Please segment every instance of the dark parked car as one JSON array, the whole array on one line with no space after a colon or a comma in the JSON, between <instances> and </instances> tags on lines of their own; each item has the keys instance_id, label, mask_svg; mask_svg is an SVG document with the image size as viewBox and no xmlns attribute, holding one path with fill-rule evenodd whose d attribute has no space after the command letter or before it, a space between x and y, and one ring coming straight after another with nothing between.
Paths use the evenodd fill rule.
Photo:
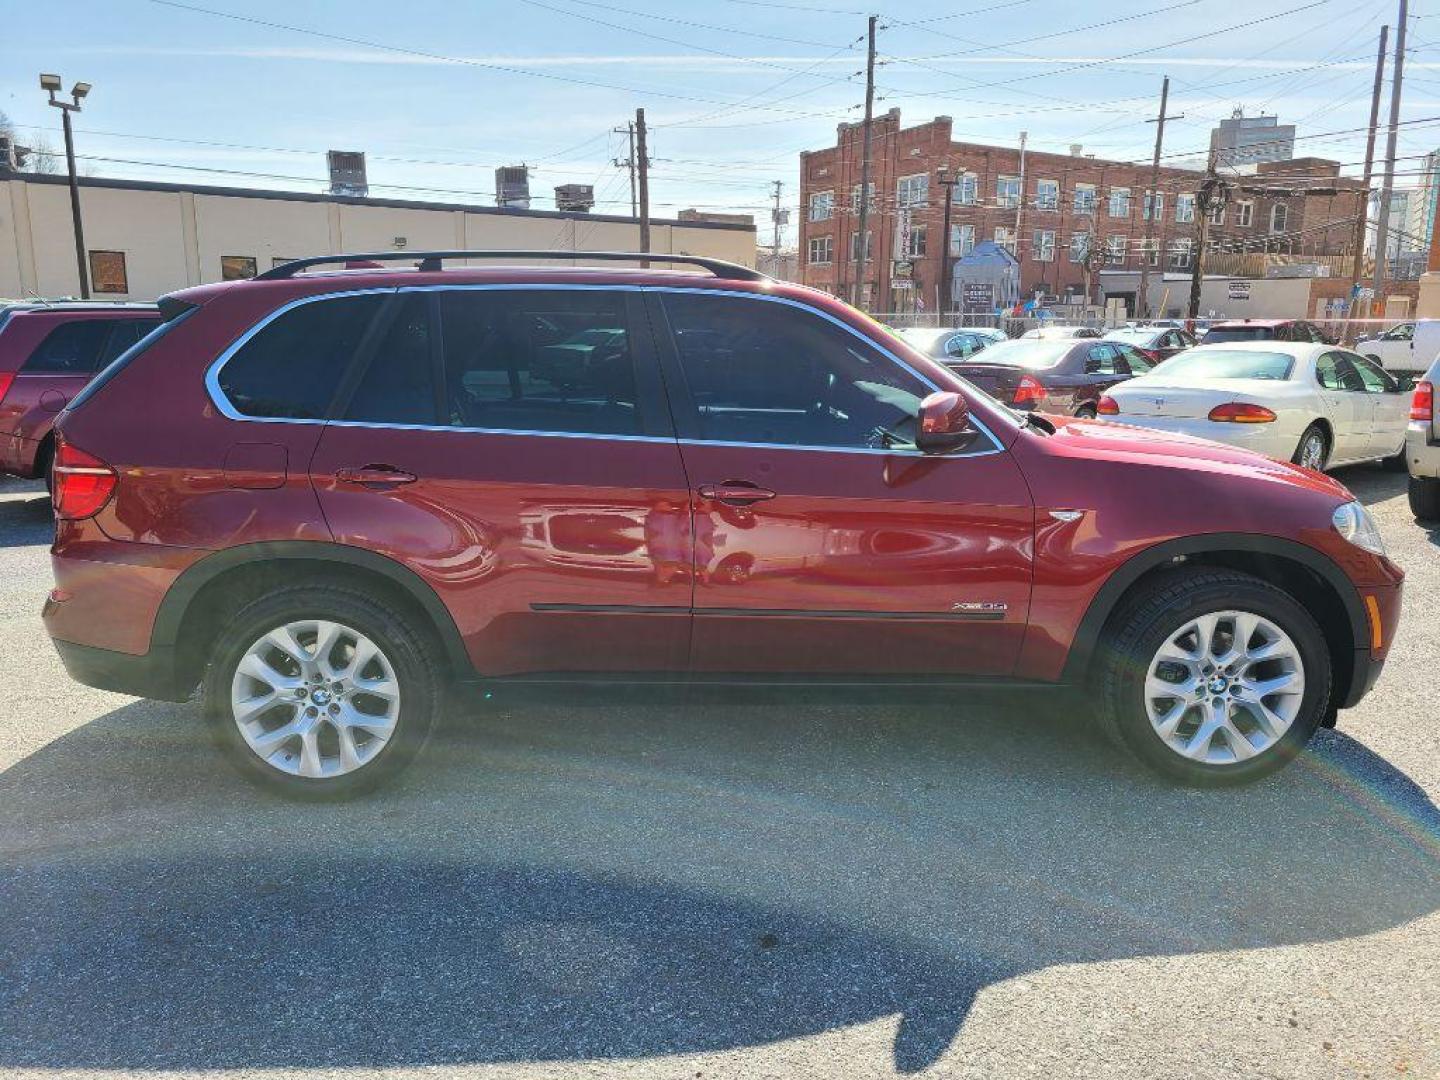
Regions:
<instances>
[{"instance_id":1,"label":"dark parked car","mask_svg":"<svg viewBox=\"0 0 1440 1080\"><path fill-rule=\"evenodd\" d=\"M101 369L159 324L159 314L153 305L71 302L17 304L0 307L0 472L30 478L47 476L53 453L52 424L67 402Z\"/></svg>"},{"instance_id":2,"label":"dark parked car","mask_svg":"<svg viewBox=\"0 0 1440 1080\"><path fill-rule=\"evenodd\" d=\"M995 345L977 359L950 365L951 369L1002 402L1015 408L1090 418L1096 417L1100 395L1117 383L1149 371L1155 364L1136 347L1125 342L1087 339L1035 340L1017 339Z\"/></svg>"},{"instance_id":3,"label":"dark parked car","mask_svg":"<svg viewBox=\"0 0 1440 1080\"><path fill-rule=\"evenodd\" d=\"M1336 480L1239 449L1100 421L1015 413L836 300L720 261L650 254L650 262L697 264L709 273L537 266L443 269L446 254L408 255L417 268L304 273L330 260L305 259L241 280L192 288L160 300L165 325L75 397L57 424L55 578L43 619L71 675L93 686L182 702L201 684L203 716L231 761L250 778L297 797L337 797L368 788L403 767L424 743L455 684L720 682L948 687L962 715L969 683L1079 686L1114 745L1174 779L1203 785L1246 782L1279 768L1375 683L1397 626L1403 572L1388 559L1369 513ZM605 331L607 362L567 365L562 386L545 376L545 348L591 329ZM1095 349L1118 370L1121 344L1026 342L1029 349ZM1042 376L1058 364L1016 367ZM642 256L579 254L590 261Z\"/></svg>"},{"instance_id":4,"label":"dark parked car","mask_svg":"<svg viewBox=\"0 0 1440 1080\"><path fill-rule=\"evenodd\" d=\"M986 329L948 328L906 328L895 332L908 344L922 353L943 363L967 359L999 341L1006 340L1003 331Z\"/></svg>"},{"instance_id":5,"label":"dark parked car","mask_svg":"<svg viewBox=\"0 0 1440 1080\"><path fill-rule=\"evenodd\" d=\"M1122 342L1140 350L1145 357L1157 363L1197 344L1197 338L1184 329L1159 326L1122 327L1105 334L1105 340Z\"/></svg>"},{"instance_id":6,"label":"dark parked car","mask_svg":"<svg viewBox=\"0 0 1440 1080\"><path fill-rule=\"evenodd\" d=\"M1331 344L1338 343L1334 337L1325 333L1313 324L1304 320L1252 319L1214 322L1200 339L1205 345L1225 342L1269 340Z\"/></svg>"}]
</instances>

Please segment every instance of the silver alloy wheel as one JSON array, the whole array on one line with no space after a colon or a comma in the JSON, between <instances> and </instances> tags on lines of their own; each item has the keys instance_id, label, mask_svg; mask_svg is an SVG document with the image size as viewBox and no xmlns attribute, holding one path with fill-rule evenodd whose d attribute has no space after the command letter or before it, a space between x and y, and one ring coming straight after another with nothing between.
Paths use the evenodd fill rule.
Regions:
<instances>
[{"instance_id":1,"label":"silver alloy wheel","mask_svg":"<svg viewBox=\"0 0 1440 1080\"><path fill-rule=\"evenodd\" d=\"M1299 457L1299 465L1318 471L1323 467L1325 451L1325 439L1322 433L1317 430L1310 430L1304 437L1301 446Z\"/></svg>"},{"instance_id":2,"label":"silver alloy wheel","mask_svg":"<svg viewBox=\"0 0 1440 1080\"><path fill-rule=\"evenodd\" d=\"M231 702L233 720L246 744L264 763L286 774L313 779L341 776L361 768L377 756L394 733L400 709L399 683L392 664L375 642L350 627L326 620L306 619L279 626L253 643L242 656L232 677Z\"/></svg>"},{"instance_id":3,"label":"silver alloy wheel","mask_svg":"<svg viewBox=\"0 0 1440 1080\"><path fill-rule=\"evenodd\" d=\"M1205 764L1229 765L1244 762L1272 748L1293 725L1303 700L1305 681L1304 662L1293 639L1275 623L1255 613L1227 610L1192 618L1168 637L1151 659L1144 686L1145 707L1154 731L1169 749L1185 758Z\"/></svg>"}]
</instances>

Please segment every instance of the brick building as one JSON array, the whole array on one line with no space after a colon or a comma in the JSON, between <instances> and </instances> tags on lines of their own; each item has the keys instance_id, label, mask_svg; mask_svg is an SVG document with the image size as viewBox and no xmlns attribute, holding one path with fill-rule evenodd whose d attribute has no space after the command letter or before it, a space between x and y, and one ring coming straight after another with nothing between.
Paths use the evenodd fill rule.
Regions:
<instances>
[{"instance_id":1,"label":"brick building","mask_svg":"<svg viewBox=\"0 0 1440 1080\"><path fill-rule=\"evenodd\" d=\"M957 260L982 241L995 241L1017 257L1022 297L1040 293L1061 302L1067 297L1099 301L1097 263L1109 269L1139 269L1142 259L1157 270L1189 270L1197 241L1197 192L1203 172L1165 166L1159 171L1157 216L1149 247L1143 239L1151 204L1149 164L1100 160L1073 146L1070 154L1027 151L1022 174L1020 149L953 141L949 117L902 129L898 108L873 120L868 253L858 302L871 311L906 311L954 307L939 304L945 189L936 178L942 164L954 180L949 255ZM1356 213L1365 210L1360 181L1340 177L1337 162L1305 158L1256 165L1241 175L1232 174L1229 204L1213 216L1206 247L1220 265L1228 254L1271 252L1293 258L1342 256L1352 250ZM801 154L801 275L804 282L847 298L854 297L855 253L864 124L840 124L835 146Z\"/></svg>"}]
</instances>

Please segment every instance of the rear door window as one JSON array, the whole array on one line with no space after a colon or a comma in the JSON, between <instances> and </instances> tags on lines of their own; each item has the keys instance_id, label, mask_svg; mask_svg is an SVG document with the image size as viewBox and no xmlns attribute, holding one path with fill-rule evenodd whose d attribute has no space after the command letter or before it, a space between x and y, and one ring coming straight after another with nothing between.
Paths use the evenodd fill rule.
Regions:
<instances>
[{"instance_id":1,"label":"rear door window","mask_svg":"<svg viewBox=\"0 0 1440 1080\"><path fill-rule=\"evenodd\" d=\"M27 359L22 369L25 374L88 375L96 371L113 324L111 319L75 319L55 327L40 343Z\"/></svg>"},{"instance_id":2,"label":"rear door window","mask_svg":"<svg viewBox=\"0 0 1440 1080\"><path fill-rule=\"evenodd\" d=\"M454 426L483 429L607 435L643 434L633 337L624 291L572 289L454 290L440 293L445 421Z\"/></svg>"},{"instance_id":3,"label":"rear door window","mask_svg":"<svg viewBox=\"0 0 1440 1080\"><path fill-rule=\"evenodd\" d=\"M302 303L266 323L225 362L218 374L219 389L235 411L246 417L312 420L324 418L338 385L385 297L381 293L327 297Z\"/></svg>"},{"instance_id":4,"label":"rear door window","mask_svg":"<svg viewBox=\"0 0 1440 1080\"><path fill-rule=\"evenodd\" d=\"M434 425L440 422L440 410L437 397L431 321L432 298L429 293L409 293L399 300L395 311L379 334L374 353L344 413L344 418L351 421L408 425Z\"/></svg>"}]
</instances>

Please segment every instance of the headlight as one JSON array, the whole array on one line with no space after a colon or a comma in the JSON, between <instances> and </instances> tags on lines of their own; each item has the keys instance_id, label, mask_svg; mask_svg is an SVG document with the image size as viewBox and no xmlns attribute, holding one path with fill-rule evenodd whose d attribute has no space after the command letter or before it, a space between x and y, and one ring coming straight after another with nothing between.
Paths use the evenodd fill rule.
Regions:
<instances>
[{"instance_id":1,"label":"headlight","mask_svg":"<svg viewBox=\"0 0 1440 1080\"><path fill-rule=\"evenodd\" d=\"M1375 520L1366 508L1356 500L1337 507L1332 516L1332 523L1337 532L1348 541L1363 549L1378 555L1386 555L1385 544Z\"/></svg>"}]
</instances>

